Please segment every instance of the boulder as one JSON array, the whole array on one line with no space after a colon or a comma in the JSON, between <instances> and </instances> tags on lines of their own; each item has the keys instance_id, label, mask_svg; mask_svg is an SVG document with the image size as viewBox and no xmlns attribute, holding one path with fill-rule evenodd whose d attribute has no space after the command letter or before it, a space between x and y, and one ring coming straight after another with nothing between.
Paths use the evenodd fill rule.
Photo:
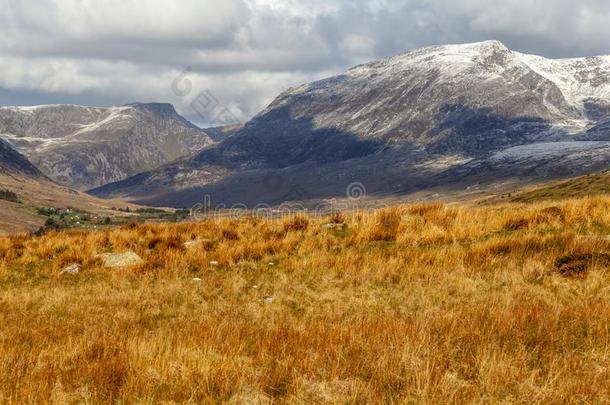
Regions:
<instances>
[{"instance_id":1,"label":"boulder","mask_svg":"<svg viewBox=\"0 0 610 405\"><path fill-rule=\"evenodd\" d=\"M330 229L332 230L337 229L342 230L346 228L346 224L340 223L327 223L329 224L325 224L324 227L326 229Z\"/></svg>"},{"instance_id":2,"label":"boulder","mask_svg":"<svg viewBox=\"0 0 610 405\"><path fill-rule=\"evenodd\" d=\"M265 303L272 303L274 301L274 297L270 295L268 295L260 297L260 300Z\"/></svg>"},{"instance_id":3,"label":"boulder","mask_svg":"<svg viewBox=\"0 0 610 405\"><path fill-rule=\"evenodd\" d=\"M61 270L60 274L70 274L74 275L79 273L81 266L81 265L77 263L73 263L65 267Z\"/></svg>"},{"instance_id":4,"label":"boulder","mask_svg":"<svg viewBox=\"0 0 610 405\"><path fill-rule=\"evenodd\" d=\"M134 251L128 251L123 253L111 253L99 254L94 256L102 261L104 267L111 268L125 267L138 265L144 262Z\"/></svg>"}]
</instances>

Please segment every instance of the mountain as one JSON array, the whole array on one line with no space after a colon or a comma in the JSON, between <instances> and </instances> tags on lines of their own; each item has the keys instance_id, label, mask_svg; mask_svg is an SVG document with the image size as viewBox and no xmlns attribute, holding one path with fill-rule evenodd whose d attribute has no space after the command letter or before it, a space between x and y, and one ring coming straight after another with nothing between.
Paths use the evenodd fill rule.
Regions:
<instances>
[{"instance_id":1,"label":"mountain","mask_svg":"<svg viewBox=\"0 0 610 405\"><path fill-rule=\"evenodd\" d=\"M33 177L40 178L44 177L42 173L33 165L20 153L13 148L9 143L1 139L0 140L0 174L21 174Z\"/></svg>"},{"instance_id":2,"label":"mountain","mask_svg":"<svg viewBox=\"0 0 610 405\"><path fill-rule=\"evenodd\" d=\"M0 138L7 140L22 152L37 167L46 175L55 181L74 188L85 189L120 180L141 172L153 169L178 158L190 155L213 143L212 139L204 132L179 115L171 104L133 104L120 107L99 108L70 105L56 105L29 107L0 107Z\"/></svg>"},{"instance_id":3,"label":"mountain","mask_svg":"<svg viewBox=\"0 0 610 405\"><path fill-rule=\"evenodd\" d=\"M471 44L437 46L413 50L398 56L355 67L340 75L288 90L234 135L194 156L92 191L94 195L127 197L141 203L162 205L189 206L209 194L215 202L234 204L280 203L289 200L307 200L343 196L349 184L359 181L372 195L403 195L433 187L464 188L502 182L525 182L549 178L567 177L604 169L610 164L610 56L554 60L512 51L497 40Z\"/></svg>"}]
</instances>

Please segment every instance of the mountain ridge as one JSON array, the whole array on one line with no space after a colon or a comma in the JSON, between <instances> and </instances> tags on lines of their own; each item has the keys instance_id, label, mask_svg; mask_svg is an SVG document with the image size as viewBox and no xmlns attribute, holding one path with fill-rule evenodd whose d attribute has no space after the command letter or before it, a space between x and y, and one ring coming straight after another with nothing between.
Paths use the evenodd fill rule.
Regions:
<instances>
[{"instance_id":1,"label":"mountain ridge","mask_svg":"<svg viewBox=\"0 0 610 405\"><path fill-rule=\"evenodd\" d=\"M165 103L133 103L117 107L92 107L73 105L48 105L24 107L0 107L0 137L10 142L47 176L57 182L71 187L84 189L123 179L191 154L215 142L202 130L178 114L172 105Z\"/></svg>"},{"instance_id":2,"label":"mountain ridge","mask_svg":"<svg viewBox=\"0 0 610 405\"><path fill-rule=\"evenodd\" d=\"M209 192L223 202L280 203L297 187L307 199L342 196L350 182L362 182L373 194L408 193L427 187L475 182L493 182L494 178L485 175L488 170L504 181L520 181L557 176L573 176L603 169L610 163L610 102L610 56L553 60L512 51L497 40L471 44L437 46L412 50L397 56L357 66L340 75L292 88L284 92L232 137L192 157L124 181L94 190L95 195L128 197L141 203L187 205ZM280 190L269 190L263 186L267 177L281 175L285 186ZM498 152L522 146L519 154L508 154L498 160ZM554 143L551 153L539 154L540 150ZM528 153L526 145L536 145Z\"/></svg>"}]
</instances>

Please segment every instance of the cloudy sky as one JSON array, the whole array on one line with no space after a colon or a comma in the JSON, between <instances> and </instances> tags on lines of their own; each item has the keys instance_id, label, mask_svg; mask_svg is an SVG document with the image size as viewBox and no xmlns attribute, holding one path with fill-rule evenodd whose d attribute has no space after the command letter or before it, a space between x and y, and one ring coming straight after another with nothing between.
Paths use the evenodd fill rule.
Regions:
<instances>
[{"instance_id":1,"label":"cloudy sky","mask_svg":"<svg viewBox=\"0 0 610 405\"><path fill-rule=\"evenodd\" d=\"M180 112L201 125L214 120L219 107L209 113L201 107L210 101L228 109L236 119L246 120L263 108L279 93L288 87L338 73L355 64L400 53L411 48L442 43L457 43L499 39L512 49L552 57L570 57L610 53L610 1L604 0L195 0L0 0L0 105L26 105L60 103L95 105L120 105L135 101L173 102Z\"/></svg>"}]
</instances>

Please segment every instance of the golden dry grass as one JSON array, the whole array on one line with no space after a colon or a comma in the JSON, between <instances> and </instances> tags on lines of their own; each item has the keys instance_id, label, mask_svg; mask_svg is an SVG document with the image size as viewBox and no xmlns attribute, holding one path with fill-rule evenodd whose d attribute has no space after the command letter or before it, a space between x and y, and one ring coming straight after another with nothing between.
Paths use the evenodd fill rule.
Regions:
<instances>
[{"instance_id":1,"label":"golden dry grass","mask_svg":"<svg viewBox=\"0 0 610 405\"><path fill-rule=\"evenodd\" d=\"M610 198L600 197L549 203L481 207L433 205L402 206L365 214L347 213L326 218L298 217L281 220L228 219L171 225L141 225L97 232L68 231L40 237L17 236L0 239L0 401L7 403L139 402L244 403L462 403L466 402L609 403L610 394L610 273L603 254L610 251ZM135 250L146 264L130 269L105 269L93 258L97 253ZM78 275L58 275L63 266L77 261L84 266ZM572 267L562 275L556 266L561 257ZM187 249L183 242L198 240Z\"/></svg>"},{"instance_id":2,"label":"golden dry grass","mask_svg":"<svg viewBox=\"0 0 610 405\"><path fill-rule=\"evenodd\" d=\"M529 186L512 192L508 194L504 194L489 198L483 198L482 203L496 203L500 201L522 203L539 202L543 200L559 200L569 198L592 196L607 195L610 193L610 171L597 172L583 176L568 179L546 182L541 185Z\"/></svg>"}]
</instances>

